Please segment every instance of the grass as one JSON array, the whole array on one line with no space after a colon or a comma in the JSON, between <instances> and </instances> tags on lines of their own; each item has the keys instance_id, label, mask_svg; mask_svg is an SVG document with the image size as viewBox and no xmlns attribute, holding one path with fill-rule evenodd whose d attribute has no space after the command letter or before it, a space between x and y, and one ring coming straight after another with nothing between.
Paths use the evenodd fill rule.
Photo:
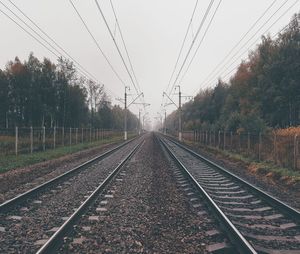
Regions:
<instances>
[{"instance_id":1,"label":"grass","mask_svg":"<svg viewBox=\"0 0 300 254\"><path fill-rule=\"evenodd\" d=\"M17 156L13 155L0 155L0 174L10 170L31 165L41 162L49 160L58 158L68 154L76 153L76 152L110 143L114 143L122 140L124 137L115 137L107 139L90 143L86 143L70 146L60 147L56 149L48 150L41 152L36 152L32 154L21 154Z\"/></svg>"},{"instance_id":2,"label":"grass","mask_svg":"<svg viewBox=\"0 0 300 254\"><path fill-rule=\"evenodd\" d=\"M248 165L248 168L251 172L264 175L278 179L282 178L290 182L290 181L300 183L300 171L298 171L288 168L281 167L271 162L266 161L262 161L260 162L256 160L246 156L228 151L221 150L214 147L210 147L202 146L202 148L204 148L209 152L211 152L219 154L230 160L239 161L244 163ZM196 143L190 142L190 144L194 144Z\"/></svg>"}]
</instances>

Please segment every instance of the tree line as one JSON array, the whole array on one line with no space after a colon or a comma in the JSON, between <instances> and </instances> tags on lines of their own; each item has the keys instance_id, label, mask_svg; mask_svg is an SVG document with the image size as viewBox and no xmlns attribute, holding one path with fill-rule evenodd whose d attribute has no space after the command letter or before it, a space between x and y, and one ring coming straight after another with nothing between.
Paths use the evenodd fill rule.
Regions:
<instances>
[{"instance_id":1,"label":"tree line","mask_svg":"<svg viewBox=\"0 0 300 254\"><path fill-rule=\"evenodd\" d=\"M56 64L45 58L41 61L31 53L26 61L22 62L17 56L13 61L9 61L4 70L0 70L0 128L11 128L15 126L24 127L35 126L55 127L53 126L66 127L85 127L122 130L124 123L124 111L119 105L113 105L105 91L104 86L81 76L76 70L73 63L65 59L60 58ZM138 124L138 120L136 116L129 111L128 114L128 129L133 130Z\"/></svg>"},{"instance_id":2,"label":"tree line","mask_svg":"<svg viewBox=\"0 0 300 254\"><path fill-rule=\"evenodd\" d=\"M194 97L194 100L184 104L182 109L183 125L184 130L202 129L207 130L250 131L263 131L270 128L282 128L300 125L300 17L300 13L294 15L287 27L274 40L269 36L263 36L262 40L255 50L249 53L248 59L241 62L236 72L227 83L219 80L214 88L210 88L203 90ZM169 129L178 129L178 112L174 111L167 119L167 125Z\"/></svg>"}]
</instances>

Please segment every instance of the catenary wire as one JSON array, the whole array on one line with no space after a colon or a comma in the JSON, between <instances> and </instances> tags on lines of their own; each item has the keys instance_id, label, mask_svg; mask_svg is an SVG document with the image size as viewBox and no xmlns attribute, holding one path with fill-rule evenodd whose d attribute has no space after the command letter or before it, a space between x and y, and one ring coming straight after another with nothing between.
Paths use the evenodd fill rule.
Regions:
<instances>
[{"instance_id":1,"label":"catenary wire","mask_svg":"<svg viewBox=\"0 0 300 254\"><path fill-rule=\"evenodd\" d=\"M54 48L55 50L50 49L54 47L53 46L50 44L52 47L50 48L39 39L29 31L25 28L13 18L6 13L2 10L0 8L0 12L4 15L14 23L21 29L36 41L52 54L57 58L63 57L61 53L56 49ZM94 79L93 77L87 77L88 75L84 72L77 66L77 70L79 74L88 79L90 79L90 78ZM95 79L95 83L98 83L103 85L103 82L98 81L100 80ZM116 94L107 88L104 88L108 91L113 94ZM27 24L26 26L30 28L31 27ZM15 14L12 12L16 17L18 15L16 14ZM23 21L24 25L25 24L27 23ZM46 41L48 45L49 44L50 43ZM30 30L31 30L35 31L31 28ZM22 21L20 18L18 19ZM43 40L45 41L44 37ZM36 35L36 30L35 33ZM75 66L76 68L76 65Z\"/></svg>"},{"instance_id":2,"label":"catenary wire","mask_svg":"<svg viewBox=\"0 0 300 254\"><path fill-rule=\"evenodd\" d=\"M207 8L203 18L202 19L200 24L198 28L195 36L191 44L187 53L181 66L171 88L169 92L169 96L170 96L174 88L182 70L189 56L195 42L201 30L212 6L214 2L214 0L211 0L208 7Z\"/></svg>"},{"instance_id":3,"label":"catenary wire","mask_svg":"<svg viewBox=\"0 0 300 254\"><path fill-rule=\"evenodd\" d=\"M277 9L256 31L239 49L235 54L231 56L229 60L227 60L225 64L223 66L212 79L209 80L206 84L210 83L211 81L215 79L216 76L219 76L222 71L227 64L238 54L243 50L246 46L259 32L260 31L264 28L267 24L283 7L289 0L285 0L283 4L278 7ZM296 0L296 1L293 5L297 2L300 0ZM247 52L248 49L245 49L247 50L243 52ZM232 65L231 63L230 67ZM228 69L227 67L226 71Z\"/></svg>"},{"instance_id":4,"label":"catenary wire","mask_svg":"<svg viewBox=\"0 0 300 254\"><path fill-rule=\"evenodd\" d=\"M197 0L193 9L193 10L188 26L183 40L181 46L180 50L175 63L172 73L170 78L166 89L164 90L167 91L170 85L176 70L178 65L179 61L181 55L187 38L188 33L191 27L195 13L197 8L198 2L198 0Z\"/></svg>"},{"instance_id":5,"label":"catenary wire","mask_svg":"<svg viewBox=\"0 0 300 254\"><path fill-rule=\"evenodd\" d=\"M246 37L251 31L258 23L266 14L273 6L278 0L274 0L265 10L261 15L251 26L247 31L241 38L232 48L227 54L218 64L214 69L210 72L202 83L206 82L206 80L210 78L214 73L224 62L230 55L240 44Z\"/></svg>"},{"instance_id":6,"label":"catenary wire","mask_svg":"<svg viewBox=\"0 0 300 254\"><path fill-rule=\"evenodd\" d=\"M202 44L207 33L217 12L219 8L222 1L223 0L220 0L213 14L205 31L200 41L198 46L195 51L186 69L181 77L181 78L179 82L180 83L182 83L182 82L188 71L193 61L196 56L199 49Z\"/></svg>"},{"instance_id":7,"label":"catenary wire","mask_svg":"<svg viewBox=\"0 0 300 254\"><path fill-rule=\"evenodd\" d=\"M109 32L109 33L120 56L124 66L130 78L131 82L133 85L138 95L139 94L140 94L134 81L126 63L123 56L115 39L109 26L102 10L97 0L95 0L95 1L97 8L101 15Z\"/></svg>"},{"instance_id":8,"label":"catenary wire","mask_svg":"<svg viewBox=\"0 0 300 254\"><path fill-rule=\"evenodd\" d=\"M13 2L10 0L8 0L16 9L34 25L37 29L53 43L66 55L76 63L81 69L81 70L89 76L96 80L97 80L97 78L87 70L63 48L52 38L34 21L23 11ZM17 17L18 15L14 13L11 9L6 6L6 8L7 8ZM54 49L60 54L63 55L53 47L51 46ZM46 42L47 42L48 45L50 45L44 38L42 39ZM27 27L30 27L28 26L30 25L26 24ZM17 18L20 20L21 20L19 17ZM25 24L25 23L23 20L22 22ZM30 28L32 31L34 30ZM41 38L43 37L38 36ZM36 31L35 34L37 34ZM2 1L1 2L3 5Z\"/></svg>"},{"instance_id":9,"label":"catenary wire","mask_svg":"<svg viewBox=\"0 0 300 254\"><path fill-rule=\"evenodd\" d=\"M295 6L295 4L300 0L298 0L292 4L281 16L276 19L268 29L267 28L263 34L265 34L283 17L284 17L287 12L290 11L291 8ZM252 43L239 57L238 59L233 62L236 62L243 55L250 50L250 48L260 39L258 39ZM240 64L236 66L226 74L222 77L225 78L229 75L235 70L239 67ZM278 32L271 37L274 38L287 28L290 25L288 24ZM231 63L230 67L232 65ZM225 69L228 70L228 69L229 68Z\"/></svg>"},{"instance_id":10,"label":"catenary wire","mask_svg":"<svg viewBox=\"0 0 300 254\"><path fill-rule=\"evenodd\" d=\"M116 23L116 25L120 33L121 38L123 45L125 49L126 54L130 65L130 67L136 82L138 88L140 89L139 83L136 76L131 59L130 58L128 51L123 35L121 27L119 22L117 16L112 0L110 0L111 7L113 11L114 16Z\"/></svg>"},{"instance_id":11,"label":"catenary wire","mask_svg":"<svg viewBox=\"0 0 300 254\"><path fill-rule=\"evenodd\" d=\"M98 42L87 25L83 18L76 7L72 1L73 0L69 0L70 3L78 16L83 24L85 28L89 34L104 58L110 67L111 69L119 80L124 86L126 86L124 81L123 81L118 73L112 65L108 58L100 46Z\"/></svg>"}]
</instances>

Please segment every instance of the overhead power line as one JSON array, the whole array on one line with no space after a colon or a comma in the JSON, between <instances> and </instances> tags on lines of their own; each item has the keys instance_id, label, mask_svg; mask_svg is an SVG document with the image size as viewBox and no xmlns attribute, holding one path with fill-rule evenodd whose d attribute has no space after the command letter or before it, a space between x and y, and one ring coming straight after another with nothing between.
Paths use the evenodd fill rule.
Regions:
<instances>
[{"instance_id":1,"label":"overhead power line","mask_svg":"<svg viewBox=\"0 0 300 254\"><path fill-rule=\"evenodd\" d=\"M132 72L136 83L138 88L140 89L139 83L136 76L131 59L130 58L128 51L123 35L121 27L119 22L117 16L112 0L110 0L111 7L113 11L114 17L115 18L117 27L120 33L121 38L123 45L125 49L126 54L129 62L130 66Z\"/></svg>"},{"instance_id":2,"label":"overhead power line","mask_svg":"<svg viewBox=\"0 0 300 254\"><path fill-rule=\"evenodd\" d=\"M165 90L166 91L168 90L174 75L178 65L180 57L182 53L187 37L187 36L192 24L196 9L197 9L198 1L199 0L196 0L195 6L194 6L193 10L188 26L183 40L181 46L179 53L176 60L175 65L173 69L172 73L167 86Z\"/></svg>"},{"instance_id":3,"label":"overhead power line","mask_svg":"<svg viewBox=\"0 0 300 254\"><path fill-rule=\"evenodd\" d=\"M44 38L34 29L28 24L23 20L14 12L8 7L6 6L8 10L24 24L27 28L23 26L17 21L12 17L0 9L0 12L14 23L22 30L41 45L43 47L57 58L63 57L64 58L63 54ZM92 80L96 83L102 84L103 86L103 82L100 81L96 78L91 75L88 71L84 71L79 67L74 64L74 65L77 70L79 74L88 79ZM25 13L19 8L10 1L21 13L25 16ZM39 27L44 33L44 36L48 34L43 30L35 23L35 25ZM106 90L113 94L116 94L110 90L110 89L106 88ZM33 22L35 22L31 19L26 15L27 18ZM70 56L70 58L74 60L74 58ZM80 64L76 61L77 65L79 65ZM3 1L0 1L1 5ZM50 35L49 38L51 38Z\"/></svg>"},{"instance_id":4,"label":"overhead power line","mask_svg":"<svg viewBox=\"0 0 300 254\"><path fill-rule=\"evenodd\" d=\"M295 6L299 0L297 0L280 16L273 22L269 28L265 30L263 34L266 34L280 19L284 17L287 12L291 10L291 8ZM255 45L255 43L261 38L259 38L251 44L234 62L227 68L222 73L222 74L227 70L228 70L230 66L242 57L242 55L243 55L248 52L253 45ZM239 64L232 69L225 75L222 77L225 78L229 75L241 65ZM278 32L271 37L274 38L287 28L290 25L288 24Z\"/></svg>"},{"instance_id":5,"label":"overhead power line","mask_svg":"<svg viewBox=\"0 0 300 254\"><path fill-rule=\"evenodd\" d=\"M84 26L87 31L96 45L98 49L101 53L104 58L110 67L111 69L119 80L124 86L126 86L124 81L121 78L118 73L112 65L108 58L100 46L98 42L94 36L84 20L76 7L72 1L73 0L69 0L70 3L80 19Z\"/></svg>"},{"instance_id":6,"label":"overhead power line","mask_svg":"<svg viewBox=\"0 0 300 254\"><path fill-rule=\"evenodd\" d=\"M208 7L207 8L203 18L202 19L200 24L195 35L187 53L181 66L171 88L169 92L169 94L170 96L172 92L180 75L183 68L188 58L196 40L204 24L212 6L214 2L214 0L211 0Z\"/></svg>"},{"instance_id":7,"label":"overhead power line","mask_svg":"<svg viewBox=\"0 0 300 254\"><path fill-rule=\"evenodd\" d=\"M110 35L116 48L120 57L121 57L122 62L130 78L131 82L133 85L137 93L137 94L141 94L140 93L134 81L126 63L123 56L115 39L106 19L102 10L97 0L95 0L95 1L97 8L99 11L109 32Z\"/></svg>"},{"instance_id":8,"label":"overhead power line","mask_svg":"<svg viewBox=\"0 0 300 254\"><path fill-rule=\"evenodd\" d=\"M71 59L79 66L81 70L89 76L96 80L97 80L97 78L87 70L75 59L62 47L51 37L34 21L11 0L7 0L25 17L45 36L66 55ZM3 5L20 20L31 30L47 43L52 48L60 54L63 55L46 40L42 37L23 20L14 12L7 6L3 4L2 0L1 3Z\"/></svg>"},{"instance_id":9,"label":"overhead power line","mask_svg":"<svg viewBox=\"0 0 300 254\"><path fill-rule=\"evenodd\" d=\"M216 73L215 75L206 82L204 86L207 84L208 84L213 81L216 77L220 76L223 72L222 71L231 60L244 49L247 45L267 24L284 6L289 0L284 1L279 7L255 32L236 52L228 59ZM247 32L242 38L233 48L228 55L229 56L237 47L242 41L249 33L253 28L265 14L272 6L274 3L273 1L272 3L263 14L259 18L250 28ZM246 53L248 50L248 46L246 50L242 54ZM259 38L252 44L253 45ZM226 71L232 64L225 70ZM225 59L226 60L228 57L225 58ZM297 2L299 0L295 1ZM272 27L271 25L270 29ZM216 68L214 69L219 69L217 68ZM223 60L222 63L224 62Z\"/></svg>"},{"instance_id":10,"label":"overhead power line","mask_svg":"<svg viewBox=\"0 0 300 254\"><path fill-rule=\"evenodd\" d=\"M258 23L266 14L272 7L277 1L278 0L274 0L267 8L262 14L251 26L248 30L242 37L233 47L222 60L213 70L207 77L203 82L204 83L208 77L209 78L216 70L216 69L220 67L223 63L230 55L240 44L243 40L250 32Z\"/></svg>"},{"instance_id":11,"label":"overhead power line","mask_svg":"<svg viewBox=\"0 0 300 254\"><path fill-rule=\"evenodd\" d=\"M13 18L6 13L2 10L0 8L0 12L14 23L26 33L31 37L45 48L55 56L58 58L60 57L59 55L52 50L47 46L40 40L34 35L21 25Z\"/></svg>"},{"instance_id":12,"label":"overhead power line","mask_svg":"<svg viewBox=\"0 0 300 254\"><path fill-rule=\"evenodd\" d=\"M195 51L188 65L179 82L180 83L182 82L188 71L195 57L196 56L199 49L202 44L207 33L217 12L222 1L223 0L220 0L212 16L204 33L200 41L198 46Z\"/></svg>"}]
</instances>

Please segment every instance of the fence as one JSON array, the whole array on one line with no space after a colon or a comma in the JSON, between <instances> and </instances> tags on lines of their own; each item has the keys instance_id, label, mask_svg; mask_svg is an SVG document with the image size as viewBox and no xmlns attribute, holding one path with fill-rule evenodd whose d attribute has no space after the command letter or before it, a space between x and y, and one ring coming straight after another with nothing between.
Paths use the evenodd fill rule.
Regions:
<instances>
[{"instance_id":1,"label":"fence","mask_svg":"<svg viewBox=\"0 0 300 254\"><path fill-rule=\"evenodd\" d=\"M12 129L0 129L0 155L19 154L32 153L38 151L44 151L48 149L54 149L59 147L76 145L77 144L97 141L114 137L122 137L123 132L119 131L105 130L101 129L81 128L61 128L57 127L51 128L31 128L20 128L16 127Z\"/></svg>"},{"instance_id":2,"label":"fence","mask_svg":"<svg viewBox=\"0 0 300 254\"><path fill-rule=\"evenodd\" d=\"M294 135L281 135L274 133L270 134L254 133L241 133L237 134L232 132L218 131L187 131L183 133L183 139L199 143L205 146L215 147L219 149L226 150L246 156L258 161L269 161L283 167L292 168L296 170L300 170L300 136L296 134Z\"/></svg>"}]
</instances>

